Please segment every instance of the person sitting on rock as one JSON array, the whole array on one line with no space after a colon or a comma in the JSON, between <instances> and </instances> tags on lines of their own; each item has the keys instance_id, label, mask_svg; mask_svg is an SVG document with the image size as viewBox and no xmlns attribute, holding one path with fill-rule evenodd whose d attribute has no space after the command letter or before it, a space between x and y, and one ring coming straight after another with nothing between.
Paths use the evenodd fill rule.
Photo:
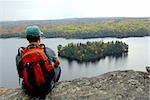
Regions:
<instances>
[{"instance_id":1,"label":"person sitting on rock","mask_svg":"<svg viewBox=\"0 0 150 100\"><path fill-rule=\"evenodd\" d=\"M40 43L41 41L41 37L42 33L38 26L32 25L27 27L25 33L26 33L26 37L29 43L30 44L26 47L21 47L18 49L18 53L16 57L16 64L19 77L19 81L21 77L23 79L22 84L23 89L24 89L29 93L36 94L40 95L46 93L53 88L56 82L58 82L61 73L60 62L56 56L53 50L47 47L45 47L45 45Z\"/></svg>"}]
</instances>

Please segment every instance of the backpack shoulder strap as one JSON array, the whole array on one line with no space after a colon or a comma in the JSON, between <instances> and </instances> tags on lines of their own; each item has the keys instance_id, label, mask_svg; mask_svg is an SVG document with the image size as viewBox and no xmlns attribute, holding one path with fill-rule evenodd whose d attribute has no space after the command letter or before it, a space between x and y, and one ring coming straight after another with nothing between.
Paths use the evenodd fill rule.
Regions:
<instances>
[{"instance_id":1,"label":"backpack shoulder strap","mask_svg":"<svg viewBox=\"0 0 150 100\"><path fill-rule=\"evenodd\" d=\"M22 53L22 51L26 48L24 47L20 47L18 50L18 55L19 57Z\"/></svg>"}]
</instances>

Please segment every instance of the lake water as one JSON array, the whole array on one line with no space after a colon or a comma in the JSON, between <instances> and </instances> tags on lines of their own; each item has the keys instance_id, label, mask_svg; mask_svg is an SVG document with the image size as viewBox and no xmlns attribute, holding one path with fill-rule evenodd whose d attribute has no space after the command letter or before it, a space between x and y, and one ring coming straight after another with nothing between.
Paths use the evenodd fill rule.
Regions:
<instances>
[{"instance_id":1,"label":"lake water","mask_svg":"<svg viewBox=\"0 0 150 100\"><path fill-rule=\"evenodd\" d=\"M113 38L105 38L85 39L68 39L58 38L46 39L42 39L42 43L46 44L47 47L52 48L57 54L57 48L58 44L65 45L72 42L76 43L80 42L85 43L88 41L98 41L102 40L105 42L110 41L114 41L119 40L125 42L129 45L129 51L127 56L117 57L119 58L111 57L106 57L95 62L81 63L76 62L78 61L73 61L71 62L66 59L62 58L59 58L61 62L62 72L60 80L70 80L83 77L90 77L102 74L110 71L119 70L124 70L131 69L141 71L145 71L145 66L146 66L150 65L150 52L149 54L150 48L150 37L138 37L134 38L125 38L121 39ZM11 38L7 39L0 39L0 87L19 87L18 80L17 69L16 71L15 57L17 53L17 49L22 46L27 46L28 44L27 40L26 39L14 38Z\"/></svg>"}]
</instances>

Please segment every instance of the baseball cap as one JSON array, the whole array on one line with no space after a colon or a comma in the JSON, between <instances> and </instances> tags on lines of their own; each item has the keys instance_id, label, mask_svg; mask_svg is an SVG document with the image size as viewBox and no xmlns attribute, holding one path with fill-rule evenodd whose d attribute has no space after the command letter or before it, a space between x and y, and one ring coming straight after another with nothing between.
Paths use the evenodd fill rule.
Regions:
<instances>
[{"instance_id":1,"label":"baseball cap","mask_svg":"<svg viewBox=\"0 0 150 100\"><path fill-rule=\"evenodd\" d=\"M30 25L32 26L28 26L25 31L26 35L36 36L37 37L42 35L44 33L42 32L41 31L39 27L35 25Z\"/></svg>"}]
</instances>

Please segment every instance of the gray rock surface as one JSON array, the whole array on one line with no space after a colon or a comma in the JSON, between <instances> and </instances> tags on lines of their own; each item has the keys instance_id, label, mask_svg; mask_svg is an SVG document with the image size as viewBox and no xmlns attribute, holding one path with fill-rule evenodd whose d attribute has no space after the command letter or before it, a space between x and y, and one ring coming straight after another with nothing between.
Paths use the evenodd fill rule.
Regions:
<instances>
[{"instance_id":1,"label":"gray rock surface","mask_svg":"<svg viewBox=\"0 0 150 100\"><path fill-rule=\"evenodd\" d=\"M94 77L90 78L82 78L68 81L64 81L57 83L55 88L44 98L47 100L150 100L150 74L145 72L136 71L130 70L126 70L128 71L115 71L106 73L99 76ZM37 97L33 97L26 95L22 89L14 89L0 87L0 100L38 100L42 98Z\"/></svg>"}]
</instances>

